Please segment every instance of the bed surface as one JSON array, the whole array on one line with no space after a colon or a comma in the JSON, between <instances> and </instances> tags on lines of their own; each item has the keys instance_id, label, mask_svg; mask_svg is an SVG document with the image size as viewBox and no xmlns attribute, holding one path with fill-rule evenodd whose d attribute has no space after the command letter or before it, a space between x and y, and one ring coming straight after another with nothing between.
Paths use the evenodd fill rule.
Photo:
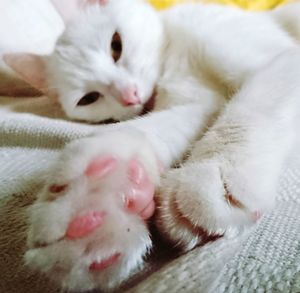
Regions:
<instances>
[{"instance_id":1,"label":"bed surface","mask_svg":"<svg viewBox=\"0 0 300 293\"><path fill-rule=\"evenodd\" d=\"M274 211L264 217L255 228L232 239L221 239L181 256L172 255L168 247L161 244L161 240L156 241L157 246L144 271L121 291L138 292L300 292L300 159L296 149L282 173L279 188L278 204ZM43 179L64 144L73 139L87 135L97 127L62 120L63 116L55 102L44 98L0 98L0 239L1 260L0 265L0 292L13 293L29 292L34 293L49 293L60 292L42 276L30 270L24 266L22 258L25 249L26 225L26 209L32 202L43 183Z\"/></svg>"}]
</instances>

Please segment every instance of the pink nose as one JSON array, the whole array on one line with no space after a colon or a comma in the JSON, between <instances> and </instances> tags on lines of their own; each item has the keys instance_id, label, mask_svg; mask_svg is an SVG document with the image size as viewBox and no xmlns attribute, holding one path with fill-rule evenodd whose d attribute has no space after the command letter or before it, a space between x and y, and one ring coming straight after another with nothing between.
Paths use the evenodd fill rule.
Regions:
<instances>
[{"instance_id":1,"label":"pink nose","mask_svg":"<svg viewBox=\"0 0 300 293\"><path fill-rule=\"evenodd\" d=\"M131 106L142 103L141 102L141 101L136 88L137 87L133 86L125 89L121 92L121 96L122 102L124 106Z\"/></svg>"}]
</instances>

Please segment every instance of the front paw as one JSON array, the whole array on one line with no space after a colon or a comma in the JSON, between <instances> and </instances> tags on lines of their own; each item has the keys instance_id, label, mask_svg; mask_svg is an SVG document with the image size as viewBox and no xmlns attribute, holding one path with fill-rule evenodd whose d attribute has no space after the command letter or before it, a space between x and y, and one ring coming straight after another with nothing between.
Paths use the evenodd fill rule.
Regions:
<instances>
[{"instance_id":1,"label":"front paw","mask_svg":"<svg viewBox=\"0 0 300 293\"><path fill-rule=\"evenodd\" d=\"M251 198L251 194L255 188L249 190L247 184L243 185L242 173L237 170L223 166L216 160L208 160L200 163L189 163L178 169L171 170L162 178L161 185L157 198L158 205L157 210L157 224L162 234L167 236L170 240L185 250L189 250L198 245L225 235L233 235L248 226L256 222L264 211L268 210L272 204L258 199L259 185L256 189L257 194ZM255 185L255 181L253 177L253 185ZM258 202L253 202L256 198Z\"/></svg>"},{"instance_id":2,"label":"front paw","mask_svg":"<svg viewBox=\"0 0 300 293\"><path fill-rule=\"evenodd\" d=\"M152 246L145 220L153 214L155 205L153 200L154 190L159 178L159 170L155 155L142 137L137 134L130 133L112 132L98 137L82 139L69 145L58 160L53 172L35 204L30 209L30 225L28 237L29 248L25 256L26 263L32 267L41 271L60 283L66 289L79 291L97 288L107 290L116 286L143 264L143 258Z\"/></svg>"}]
</instances>

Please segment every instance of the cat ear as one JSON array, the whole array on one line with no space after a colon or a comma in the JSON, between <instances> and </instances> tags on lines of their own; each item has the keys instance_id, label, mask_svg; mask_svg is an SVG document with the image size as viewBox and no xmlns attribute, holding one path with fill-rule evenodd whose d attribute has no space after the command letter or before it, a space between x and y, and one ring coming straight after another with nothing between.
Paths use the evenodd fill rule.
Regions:
<instances>
[{"instance_id":1,"label":"cat ear","mask_svg":"<svg viewBox=\"0 0 300 293\"><path fill-rule=\"evenodd\" d=\"M35 88L44 93L48 94L47 87L47 80L46 67L42 56L31 54L5 54L3 57L4 62L12 69L25 81Z\"/></svg>"},{"instance_id":2,"label":"cat ear","mask_svg":"<svg viewBox=\"0 0 300 293\"><path fill-rule=\"evenodd\" d=\"M51 0L56 9L61 16L65 23L66 23L76 16L77 13L81 10L87 5L92 5L96 4L105 5L107 4L109 0Z\"/></svg>"}]
</instances>

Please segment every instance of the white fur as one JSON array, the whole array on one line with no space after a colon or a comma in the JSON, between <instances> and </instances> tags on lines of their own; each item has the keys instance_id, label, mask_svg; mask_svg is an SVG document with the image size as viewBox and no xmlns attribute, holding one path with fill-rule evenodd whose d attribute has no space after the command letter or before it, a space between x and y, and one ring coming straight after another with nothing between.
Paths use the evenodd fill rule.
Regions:
<instances>
[{"instance_id":1,"label":"white fur","mask_svg":"<svg viewBox=\"0 0 300 293\"><path fill-rule=\"evenodd\" d=\"M57 182L72 181L70 192L58 201L50 204L39 202L48 196L42 193L40 200L33 207L30 239L49 242L49 247L27 252L26 257L29 262L43 271L51 271L53 259L60 258L65 269L62 282L65 287L79 290L97 287L106 289L117 284L135 270L150 244L146 227L138 217L124 216L124 223L134 226L142 239L127 235L120 227L108 226L116 241L109 242L109 252L119 248L119 241L125 237L128 241L123 248L126 262L93 278L84 270L92 258L89 254L81 256L79 252L92 243L97 243L97 237L91 236L77 243L64 244L52 242L62 236L73 209L82 211L90 204L107 205L107 209L120 213L118 206L114 201L105 202L106 194L102 199L82 196L83 190L88 185L78 183L85 179L80 175L92 158L107 152L120 156L126 161L132 154L141 159L152 178L158 176L154 164L154 153L167 169L190 150L190 155L180 168L166 171L159 186L158 199L158 225L165 236L189 250L202 241L202 236L193 229L199 227L211 235L222 234L226 235L244 228L256 221L255 215L267 212L274 206L278 178L283 162L293 143L299 121L300 97L300 48L296 39L283 29L293 26L293 36L297 36L298 17L288 26L284 26L291 12L300 11L300 5L288 6L283 14L279 9L275 12L255 14L221 6L194 4L182 5L158 14L140 0L111 0L107 6L89 8L71 25L60 39L52 56L46 59L49 76L49 85L57 89L62 106L71 118L97 122L109 118L123 120L136 116L141 110L141 106L125 107L120 105L116 96L110 95L109 86L136 83L144 103L157 86L157 94L155 112L147 116L112 126L105 126L92 138L80 140L66 148L58 166L62 168L59 172L55 168L53 180ZM124 45L124 55L119 64L114 64L109 51L111 36L116 29L120 30ZM106 94L104 99L86 107L75 107L78 101L87 91L99 90ZM104 258L108 253L97 246L94 257ZM108 185L107 194L114 196L119 187L112 184ZM241 206L236 206L225 198L228 191ZM126 180L126 174L119 174L118 181ZM105 236L106 230L98 230L97 234ZM144 133L142 137L135 138L135 132ZM147 149L147 156L142 155L143 148ZM128 134L128 128L134 129Z\"/></svg>"}]
</instances>

